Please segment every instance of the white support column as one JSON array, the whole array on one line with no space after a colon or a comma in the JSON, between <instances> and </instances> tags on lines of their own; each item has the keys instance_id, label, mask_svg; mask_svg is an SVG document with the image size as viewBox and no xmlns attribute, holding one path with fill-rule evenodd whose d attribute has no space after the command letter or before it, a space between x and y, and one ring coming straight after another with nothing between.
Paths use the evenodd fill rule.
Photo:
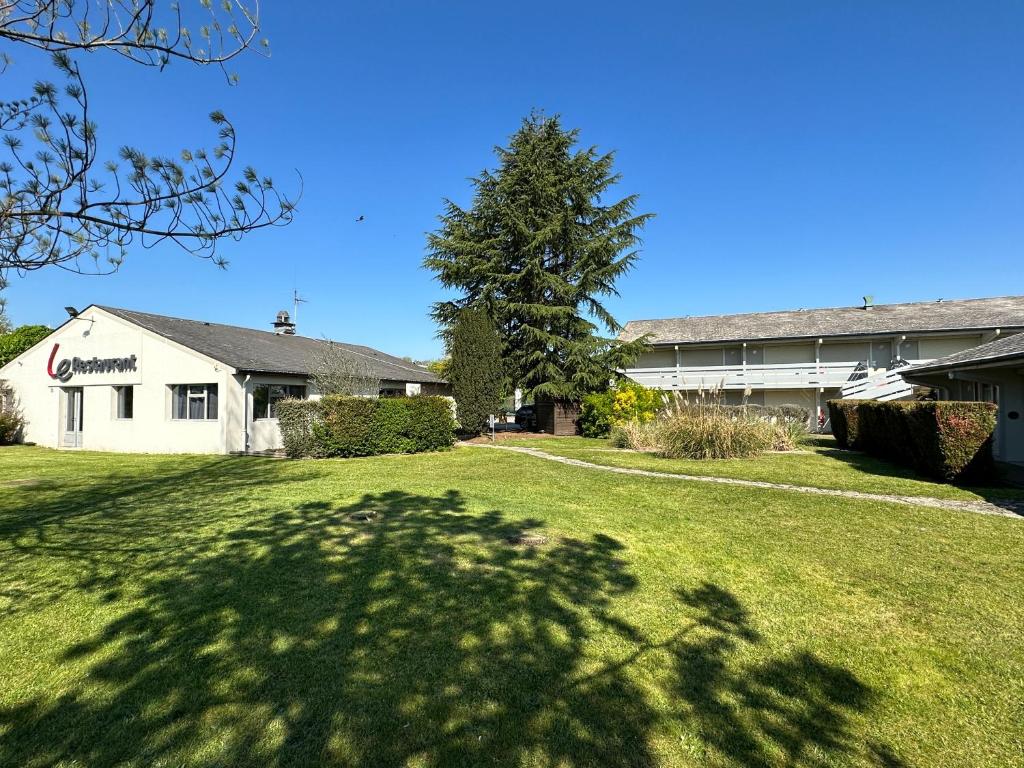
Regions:
<instances>
[{"instance_id":1,"label":"white support column","mask_svg":"<svg viewBox=\"0 0 1024 768\"><path fill-rule=\"evenodd\" d=\"M814 408L811 419L810 429L816 429L821 406L821 400L820 395L823 390L821 387L814 387ZM816 376L820 384L822 374L820 356L820 349L823 342L823 338L818 338L815 344L815 356Z\"/></svg>"},{"instance_id":2,"label":"white support column","mask_svg":"<svg viewBox=\"0 0 1024 768\"><path fill-rule=\"evenodd\" d=\"M678 345L674 345L676 376L675 386L677 389L681 388L682 383L681 378L681 353Z\"/></svg>"}]
</instances>

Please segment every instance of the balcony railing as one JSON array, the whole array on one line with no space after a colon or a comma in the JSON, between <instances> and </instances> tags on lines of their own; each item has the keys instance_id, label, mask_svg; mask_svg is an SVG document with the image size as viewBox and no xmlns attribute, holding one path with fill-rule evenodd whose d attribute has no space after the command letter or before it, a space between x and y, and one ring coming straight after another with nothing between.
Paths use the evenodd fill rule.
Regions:
<instances>
[{"instance_id":1,"label":"balcony railing","mask_svg":"<svg viewBox=\"0 0 1024 768\"><path fill-rule=\"evenodd\" d=\"M752 389L791 389L817 387L838 388L848 383L855 372L865 371L864 364L856 361L828 363L801 363L768 365L638 368L626 369L625 374L644 386L665 390L678 390L689 391L713 389L737 390Z\"/></svg>"},{"instance_id":2,"label":"balcony railing","mask_svg":"<svg viewBox=\"0 0 1024 768\"><path fill-rule=\"evenodd\" d=\"M849 381L840 388L840 397L844 399L862 399L886 401L906 398L913 394L913 385L902 378L900 371L911 365L919 364L926 361L907 361L887 370L879 370L867 376Z\"/></svg>"}]
</instances>

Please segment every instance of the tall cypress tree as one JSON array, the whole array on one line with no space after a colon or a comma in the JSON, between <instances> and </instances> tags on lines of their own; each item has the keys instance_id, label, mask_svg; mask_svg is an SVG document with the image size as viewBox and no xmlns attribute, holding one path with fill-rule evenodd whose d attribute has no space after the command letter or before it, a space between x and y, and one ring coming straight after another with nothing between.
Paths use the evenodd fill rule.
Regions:
<instances>
[{"instance_id":1,"label":"tall cypress tree","mask_svg":"<svg viewBox=\"0 0 1024 768\"><path fill-rule=\"evenodd\" d=\"M496 413L502 402L504 383L501 349L501 342L491 319L483 309L469 308L460 312L453 327L449 344L450 356L447 373L456 403L459 422L465 432L480 433L486 429L489 415Z\"/></svg>"},{"instance_id":2,"label":"tall cypress tree","mask_svg":"<svg viewBox=\"0 0 1024 768\"><path fill-rule=\"evenodd\" d=\"M575 150L579 131L563 129L558 118L533 114L525 119L506 147L495 148L499 166L472 180L475 198L467 210L446 199L440 229L428 235L428 253L425 264L445 287L458 290L462 296L434 304L433 315L448 338L462 309L481 306L494 319L502 339L506 371L514 384L537 395L573 399L606 386L614 371L631 363L643 347L643 340L626 344L600 335L598 324L613 335L622 328L602 304L603 297L616 294L615 281L629 270L637 259L638 232L652 214L636 214L637 195L630 195L614 202L605 202L620 177L613 169L614 153L601 154L594 148Z\"/></svg>"}]
</instances>

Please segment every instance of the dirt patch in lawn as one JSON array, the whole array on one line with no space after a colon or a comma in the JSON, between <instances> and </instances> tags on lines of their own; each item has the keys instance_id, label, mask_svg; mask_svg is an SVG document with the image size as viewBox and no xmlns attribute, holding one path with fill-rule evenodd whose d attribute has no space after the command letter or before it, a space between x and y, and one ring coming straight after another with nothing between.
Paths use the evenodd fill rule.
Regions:
<instances>
[{"instance_id":1,"label":"dirt patch in lawn","mask_svg":"<svg viewBox=\"0 0 1024 768\"><path fill-rule=\"evenodd\" d=\"M534 547L543 545L549 542L548 537L537 534L519 534L510 537L505 541L514 546L521 546Z\"/></svg>"}]
</instances>

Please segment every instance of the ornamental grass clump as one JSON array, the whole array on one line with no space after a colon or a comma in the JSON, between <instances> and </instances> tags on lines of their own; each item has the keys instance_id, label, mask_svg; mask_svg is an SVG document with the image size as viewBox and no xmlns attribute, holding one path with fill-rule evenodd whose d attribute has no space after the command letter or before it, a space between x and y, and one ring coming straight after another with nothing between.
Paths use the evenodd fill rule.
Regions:
<instances>
[{"instance_id":1,"label":"ornamental grass clump","mask_svg":"<svg viewBox=\"0 0 1024 768\"><path fill-rule=\"evenodd\" d=\"M611 436L613 445L649 452L668 458L702 459L749 458L770 451L792 451L806 432L806 424L798 419L781 418L767 409L739 406L725 406L713 399L700 396L693 402L677 395L657 420L649 423L630 422L617 427Z\"/></svg>"},{"instance_id":2,"label":"ornamental grass clump","mask_svg":"<svg viewBox=\"0 0 1024 768\"><path fill-rule=\"evenodd\" d=\"M730 414L715 406L698 406L677 407L659 424L657 454L669 458L709 459L753 457L776 448L780 441L779 429L771 423L742 413Z\"/></svg>"},{"instance_id":3,"label":"ornamental grass clump","mask_svg":"<svg viewBox=\"0 0 1024 768\"><path fill-rule=\"evenodd\" d=\"M609 435L611 444L614 448L627 449L648 452L654 452L658 450L659 445L660 423L648 421L628 421L613 427Z\"/></svg>"}]
</instances>

